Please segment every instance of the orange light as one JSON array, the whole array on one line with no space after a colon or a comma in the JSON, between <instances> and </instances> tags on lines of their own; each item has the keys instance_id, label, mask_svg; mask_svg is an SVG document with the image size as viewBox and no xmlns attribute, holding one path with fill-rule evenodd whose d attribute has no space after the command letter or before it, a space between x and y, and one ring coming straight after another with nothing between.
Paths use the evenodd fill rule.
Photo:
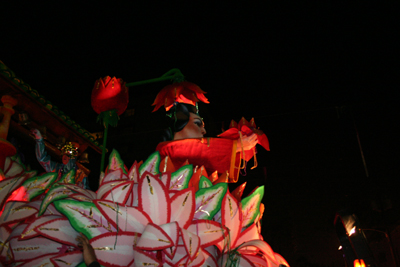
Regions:
<instances>
[{"instance_id":1,"label":"orange light","mask_svg":"<svg viewBox=\"0 0 400 267\"><path fill-rule=\"evenodd\" d=\"M365 263L364 263L363 259L357 259L355 260L354 261L354 267L366 267Z\"/></svg>"}]
</instances>

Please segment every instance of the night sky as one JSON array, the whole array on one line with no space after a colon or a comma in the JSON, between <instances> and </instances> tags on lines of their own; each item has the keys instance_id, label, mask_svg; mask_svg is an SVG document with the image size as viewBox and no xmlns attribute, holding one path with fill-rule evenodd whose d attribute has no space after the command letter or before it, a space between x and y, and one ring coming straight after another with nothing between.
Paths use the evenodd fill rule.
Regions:
<instances>
[{"instance_id":1,"label":"night sky","mask_svg":"<svg viewBox=\"0 0 400 267\"><path fill-rule=\"evenodd\" d=\"M391 227L399 218L399 200L396 183L399 178L398 132L395 131L399 114L399 31L398 8L394 4L350 3L343 4L323 1L301 1L254 4L241 1L207 4L197 1L176 2L172 1L137 3L133 1L116 1L103 5L96 1L65 2L61 4L50 1L14 1L13 4L2 4L0 11L0 59L22 79L83 127L91 132L102 132L102 126L96 123L96 113L91 109L90 96L95 80L107 75L121 78L128 83L158 77L173 68L179 68L188 81L195 83L205 91L211 104L200 106L209 136L215 136L233 119L237 121L243 116L249 120L254 117L257 125L268 135L271 146L270 153L258 148L258 167L250 171L253 161L248 162L247 176L240 178L240 182L248 181L247 188L249 192L256 186L265 185L263 231L264 239L293 266L343 266L333 226L335 212L345 208L354 210L368 227ZM128 109L135 109L135 115L129 118L121 116L120 126L110 130L109 148L117 148L128 167L136 160L144 159L154 150L161 127L162 112L151 113L151 104L159 90L169 83L162 82L130 88L130 101ZM387 213L390 220L376 219L370 205L371 201L380 202L388 198L392 204ZM93 151L91 168L96 169L97 156ZM96 170L90 180L96 184ZM362 164L361 148L367 165Z\"/></svg>"}]
</instances>

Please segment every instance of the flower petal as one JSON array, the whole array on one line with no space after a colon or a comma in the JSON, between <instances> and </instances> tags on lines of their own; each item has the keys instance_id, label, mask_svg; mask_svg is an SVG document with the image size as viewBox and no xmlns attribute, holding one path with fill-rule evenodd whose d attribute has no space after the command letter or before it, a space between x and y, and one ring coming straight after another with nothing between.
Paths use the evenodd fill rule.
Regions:
<instances>
[{"instance_id":1,"label":"flower petal","mask_svg":"<svg viewBox=\"0 0 400 267\"><path fill-rule=\"evenodd\" d=\"M137 161L135 161L131 167L128 172L128 179L134 181L136 183L138 183L139 177L139 169L138 171L139 167Z\"/></svg>"},{"instance_id":2,"label":"flower petal","mask_svg":"<svg viewBox=\"0 0 400 267\"><path fill-rule=\"evenodd\" d=\"M242 254L242 258L244 258L248 261L252 262L256 267L272 267L271 264L272 263L268 261L268 259L266 260L263 258L259 256L247 254L245 255Z\"/></svg>"},{"instance_id":3,"label":"flower petal","mask_svg":"<svg viewBox=\"0 0 400 267\"><path fill-rule=\"evenodd\" d=\"M54 241L64 244L77 247L79 243L75 240L79 235L79 233L73 229L67 218L63 217L62 218L58 218L50 220L45 220L47 221L35 227L35 231L40 235Z\"/></svg>"},{"instance_id":4,"label":"flower petal","mask_svg":"<svg viewBox=\"0 0 400 267\"><path fill-rule=\"evenodd\" d=\"M171 211L172 209L171 217L170 221L176 221L180 227L186 229L190 224L193 218L195 210L195 193L193 188L189 188L178 192L171 198Z\"/></svg>"},{"instance_id":5,"label":"flower petal","mask_svg":"<svg viewBox=\"0 0 400 267\"><path fill-rule=\"evenodd\" d=\"M17 266L24 267L41 266L50 266L52 265L50 257L57 255L57 253L53 253L51 254L47 254L42 256L38 258L33 259L25 262Z\"/></svg>"},{"instance_id":6,"label":"flower petal","mask_svg":"<svg viewBox=\"0 0 400 267\"><path fill-rule=\"evenodd\" d=\"M25 176L18 176L20 177L10 178L4 179L0 181L0 207L3 207L3 205L5 201L14 190L15 189L16 189L23 183L26 178ZM24 201L28 199L23 197L26 195L24 188L22 188L23 190L21 198L15 200L21 200L22 197ZM12 194L10 198L13 198ZM15 194L17 193L12 193Z\"/></svg>"},{"instance_id":7,"label":"flower petal","mask_svg":"<svg viewBox=\"0 0 400 267\"><path fill-rule=\"evenodd\" d=\"M83 260L83 255L81 251L79 250L80 251L75 251L57 255L54 257L50 258L51 262L57 267L63 267L78 266Z\"/></svg>"},{"instance_id":8,"label":"flower petal","mask_svg":"<svg viewBox=\"0 0 400 267\"><path fill-rule=\"evenodd\" d=\"M227 228L220 224L216 222L209 220L204 220L200 219L202 220L194 220L187 230L194 234L196 234L200 239L200 244L202 247L206 247L211 246L216 244L222 240L226 237L228 232Z\"/></svg>"},{"instance_id":9,"label":"flower petal","mask_svg":"<svg viewBox=\"0 0 400 267\"><path fill-rule=\"evenodd\" d=\"M238 238L234 244L233 242L234 246L232 247L236 247L239 246L244 243L253 240L260 240L260 234L258 231L257 225L256 224L252 224L252 225L248 227L242 232L240 234Z\"/></svg>"},{"instance_id":10,"label":"flower petal","mask_svg":"<svg viewBox=\"0 0 400 267\"><path fill-rule=\"evenodd\" d=\"M199 251L196 255L194 259L186 266L191 267L196 267L205 266L203 265L205 262L205 256L201 247L200 247Z\"/></svg>"},{"instance_id":11,"label":"flower petal","mask_svg":"<svg viewBox=\"0 0 400 267\"><path fill-rule=\"evenodd\" d=\"M187 230L183 229L181 229L182 238L184 243L185 248L188 254L190 260L192 261L194 260L196 255L200 248L200 237L195 234Z\"/></svg>"},{"instance_id":12,"label":"flower petal","mask_svg":"<svg viewBox=\"0 0 400 267\"><path fill-rule=\"evenodd\" d=\"M207 250L206 249L209 249L207 248L205 249L202 249L202 250L205 257L205 259L204 266L211 267L218 267L218 265L217 261L213 255Z\"/></svg>"},{"instance_id":13,"label":"flower petal","mask_svg":"<svg viewBox=\"0 0 400 267\"><path fill-rule=\"evenodd\" d=\"M134 258L134 242L136 241L137 233L127 232L122 232L118 233L108 233L97 236L91 239L90 242L95 252L98 262L102 265L106 266L125 267L130 265Z\"/></svg>"},{"instance_id":14,"label":"flower petal","mask_svg":"<svg viewBox=\"0 0 400 267\"><path fill-rule=\"evenodd\" d=\"M20 164L9 157L8 158L7 156L4 171L5 169L5 176L6 178L11 177L22 176L22 174L24 171L24 167ZM6 163L10 162L9 163L9 164Z\"/></svg>"},{"instance_id":15,"label":"flower petal","mask_svg":"<svg viewBox=\"0 0 400 267\"><path fill-rule=\"evenodd\" d=\"M251 246L256 248L260 250L262 253L264 255L274 263L278 265L278 261L276 259L275 254L271 248L265 241L261 240L254 240L244 243L237 247L239 250L239 252L244 250L247 247Z\"/></svg>"},{"instance_id":16,"label":"flower petal","mask_svg":"<svg viewBox=\"0 0 400 267\"><path fill-rule=\"evenodd\" d=\"M145 172L139 183L138 193L139 197L139 203L138 207L142 210L149 215L153 223L159 225L167 223L170 221L171 213L170 198L169 198L167 190L161 180L154 176L149 172Z\"/></svg>"},{"instance_id":17,"label":"flower petal","mask_svg":"<svg viewBox=\"0 0 400 267\"><path fill-rule=\"evenodd\" d=\"M179 238L180 231L179 230L179 226L177 222L172 222L170 223L161 225L160 227L164 230L171 239L173 242L173 246L164 249L164 252L171 260L176 251Z\"/></svg>"},{"instance_id":18,"label":"flower petal","mask_svg":"<svg viewBox=\"0 0 400 267\"><path fill-rule=\"evenodd\" d=\"M174 246L174 242L173 241L163 229L159 226L152 223L149 223L146 227L141 236L136 246L138 249L149 250L161 250L170 247Z\"/></svg>"},{"instance_id":19,"label":"flower petal","mask_svg":"<svg viewBox=\"0 0 400 267\"><path fill-rule=\"evenodd\" d=\"M81 187L74 185L64 185L68 188L76 192L84 195L91 199L95 199L97 195L96 194L96 193L90 190L81 188Z\"/></svg>"},{"instance_id":20,"label":"flower petal","mask_svg":"<svg viewBox=\"0 0 400 267\"><path fill-rule=\"evenodd\" d=\"M134 232L142 233L147 225L151 220L148 215L143 212L135 207L121 206L114 203L110 201L96 200L94 202L96 206L99 210L114 227L123 231Z\"/></svg>"},{"instance_id":21,"label":"flower petal","mask_svg":"<svg viewBox=\"0 0 400 267\"><path fill-rule=\"evenodd\" d=\"M247 183L248 182L245 182L243 183L235 189L232 192L232 194L237 201L241 201L241 198L243 194L245 187Z\"/></svg>"},{"instance_id":22,"label":"flower petal","mask_svg":"<svg viewBox=\"0 0 400 267\"><path fill-rule=\"evenodd\" d=\"M54 215L49 215L47 216L42 216L37 218L28 225L21 234L20 238L19 239L21 240L25 239L29 239L31 238L39 235L39 233L35 231L35 229L37 226L52 220L62 217Z\"/></svg>"},{"instance_id":23,"label":"flower petal","mask_svg":"<svg viewBox=\"0 0 400 267\"><path fill-rule=\"evenodd\" d=\"M48 239L43 237L38 237L30 239L24 240L19 240L15 237L10 240L10 249L12 252L15 261L25 261L37 258L43 256L55 253L58 253L62 246L62 244ZM51 257L46 257L49 258Z\"/></svg>"},{"instance_id":24,"label":"flower petal","mask_svg":"<svg viewBox=\"0 0 400 267\"><path fill-rule=\"evenodd\" d=\"M127 175L125 174L124 173L123 169L119 168L118 169L109 171L102 180L102 184L112 181L127 180Z\"/></svg>"},{"instance_id":25,"label":"flower petal","mask_svg":"<svg viewBox=\"0 0 400 267\"><path fill-rule=\"evenodd\" d=\"M288 267L289 267L289 265L285 259L279 254L275 252L274 255L275 253L275 257L277 261L280 265L284 265Z\"/></svg>"},{"instance_id":26,"label":"flower petal","mask_svg":"<svg viewBox=\"0 0 400 267\"><path fill-rule=\"evenodd\" d=\"M133 185L133 181L129 181L125 183L122 183L112 188L108 193L104 194L103 199L106 200L112 201L116 203L123 204L125 204L127 201L131 192Z\"/></svg>"},{"instance_id":27,"label":"flower petal","mask_svg":"<svg viewBox=\"0 0 400 267\"><path fill-rule=\"evenodd\" d=\"M228 190L222 202L221 211L221 216L222 216L221 220L222 224L229 229L229 241L226 240L222 241L218 244L218 247L221 251L227 244L229 249L233 249L242 228L242 212L238 202Z\"/></svg>"},{"instance_id":28,"label":"flower petal","mask_svg":"<svg viewBox=\"0 0 400 267\"><path fill-rule=\"evenodd\" d=\"M160 179L167 189L168 188L170 187L171 177L171 173L169 172L165 172L167 173L163 173L160 175Z\"/></svg>"},{"instance_id":29,"label":"flower petal","mask_svg":"<svg viewBox=\"0 0 400 267\"><path fill-rule=\"evenodd\" d=\"M120 184L128 182L125 180L121 180L119 181L112 181L105 183L101 184L97 192L97 199L101 199L105 197L113 188Z\"/></svg>"},{"instance_id":30,"label":"flower petal","mask_svg":"<svg viewBox=\"0 0 400 267\"><path fill-rule=\"evenodd\" d=\"M135 266L162 266L162 262L161 262L154 257L148 253L145 252L135 247L133 249L133 254Z\"/></svg>"},{"instance_id":31,"label":"flower petal","mask_svg":"<svg viewBox=\"0 0 400 267\"><path fill-rule=\"evenodd\" d=\"M3 213L1 214L0 221L0 225L9 224L16 222L21 221L37 213L38 209L34 207L33 207L25 202L13 201L11 201L6 203Z\"/></svg>"}]
</instances>

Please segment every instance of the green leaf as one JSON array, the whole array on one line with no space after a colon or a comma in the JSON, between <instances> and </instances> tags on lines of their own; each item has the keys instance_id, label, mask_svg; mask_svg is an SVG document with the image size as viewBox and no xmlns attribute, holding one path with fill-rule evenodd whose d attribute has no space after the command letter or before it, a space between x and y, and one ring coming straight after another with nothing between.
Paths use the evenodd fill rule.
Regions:
<instances>
[{"instance_id":1,"label":"green leaf","mask_svg":"<svg viewBox=\"0 0 400 267\"><path fill-rule=\"evenodd\" d=\"M25 188L26 192L26 196L27 196L29 201L41 194L52 184L54 183L57 178L58 174L54 172L50 172L42 175L41 176L37 176L30 178L21 185Z\"/></svg>"},{"instance_id":2,"label":"green leaf","mask_svg":"<svg viewBox=\"0 0 400 267\"><path fill-rule=\"evenodd\" d=\"M153 153L147 158L147 159L139 168L139 177L141 177L143 173L144 173L147 171L154 175L160 174L159 173L159 166L161 161L161 157L159 152L157 151Z\"/></svg>"},{"instance_id":3,"label":"green leaf","mask_svg":"<svg viewBox=\"0 0 400 267\"><path fill-rule=\"evenodd\" d=\"M194 218L197 219L206 219L211 220L214 216L221 208L222 200L226 193L228 187L227 183L220 183L208 188L204 188L197 191L195 196L196 202L196 206Z\"/></svg>"},{"instance_id":4,"label":"green leaf","mask_svg":"<svg viewBox=\"0 0 400 267\"><path fill-rule=\"evenodd\" d=\"M193 165L189 164L189 165L182 166L181 168L171 174L171 178L169 191L170 190L182 190L188 188L188 185L193 173Z\"/></svg>"},{"instance_id":5,"label":"green leaf","mask_svg":"<svg viewBox=\"0 0 400 267\"><path fill-rule=\"evenodd\" d=\"M57 200L62 199L67 197L71 194L73 194L73 192L68 188L64 185L59 185L55 187L52 187L47 193L41 204L39 211L39 216L41 216L46 210L48 205Z\"/></svg>"},{"instance_id":6,"label":"green leaf","mask_svg":"<svg viewBox=\"0 0 400 267\"><path fill-rule=\"evenodd\" d=\"M76 231L81 232L90 239L101 234L112 232L116 232L116 230L107 220L101 213L97 208L94 203L87 202L83 202L69 199L62 199L54 202L56 209L67 217L71 225Z\"/></svg>"},{"instance_id":7,"label":"green leaf","mask_svg":"<svg viewBox=\"0 0 400 267\"><path fill-rule=\"evenodd\" d=\"M205 176L201 176L199 183L199 189L208 188L213 186L212 182L206 177Z\"/></svg>"},{"instance_id":8,"label":"green leaf","mask_svg":"<svg viewBox=\"0 0 400 267\"><path fill-rule=\"evenodd\" d=\"M120 168L122 169L125 174L127 174L126 167L125 169L124 163L120 156L120 155L117 150L113 149L113 150L110 155L109 159L108 172L116 170Z\"/></svg>"},{"instance_id":9,"label":"green leaf","mask_svg":"<svg viewBox=\"0 0 400 267\"><path fill-rule=\"evenodd\" d=\"M75 184L75 173L76 173L75 169L71 169L71 170L64 174L58 182L58 183L62 183Z\"/></svg>"},{"instance_id":10,"label":"green leaf","mask_svg":"<svg viewBox=\"0 0 400 267\"><path fill-rule=\"evenodd\" d=\"M260 214L260 204L264 194L264 186L260 186L262 187L257 188L252 194L245 198L241 201L242 206L243 222L243 227L247 227L251 225L254 221L256 217Z\"/></svg>"}]
</instances>

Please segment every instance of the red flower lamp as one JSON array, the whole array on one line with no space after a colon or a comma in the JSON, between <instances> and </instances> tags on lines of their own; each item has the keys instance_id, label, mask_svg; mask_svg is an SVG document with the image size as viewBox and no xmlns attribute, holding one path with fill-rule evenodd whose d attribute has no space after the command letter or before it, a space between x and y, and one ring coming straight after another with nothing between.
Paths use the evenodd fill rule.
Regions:
<instances>
[{"instance_id":1,"label":"red flower lamp","mask_svg":"<svg viewBox=\"0 0 400 267\"><path fill-rule=\"evenodd\" d=\"M92 89L91 102L92 106L95 112L99 114L97 118L98 122L102 122L105 128L104 132L103 143L103 147L101 165L101 172L103 171L105 155L108 126L109 125L116 127L120 116L126 109L129 101L128 89L122 79L114 77L107 76L96 81L93 90Z\"/></svg>"},{"instance_id":2,"label":"red flower lamp","mask_svg":"<svg viewBox=\"0 0 400 267\"><path fill-rule=\"evenodd\" d=\"M122 79L114 77L107 76L96 81L93 90L92 89L91 102L92 106L95 112L99 114L98 120L106 122L112 126L116 127L118 120L118 116L122 114L126 110L129 100L128 89Z\"/></svg>"}]
</instances>

